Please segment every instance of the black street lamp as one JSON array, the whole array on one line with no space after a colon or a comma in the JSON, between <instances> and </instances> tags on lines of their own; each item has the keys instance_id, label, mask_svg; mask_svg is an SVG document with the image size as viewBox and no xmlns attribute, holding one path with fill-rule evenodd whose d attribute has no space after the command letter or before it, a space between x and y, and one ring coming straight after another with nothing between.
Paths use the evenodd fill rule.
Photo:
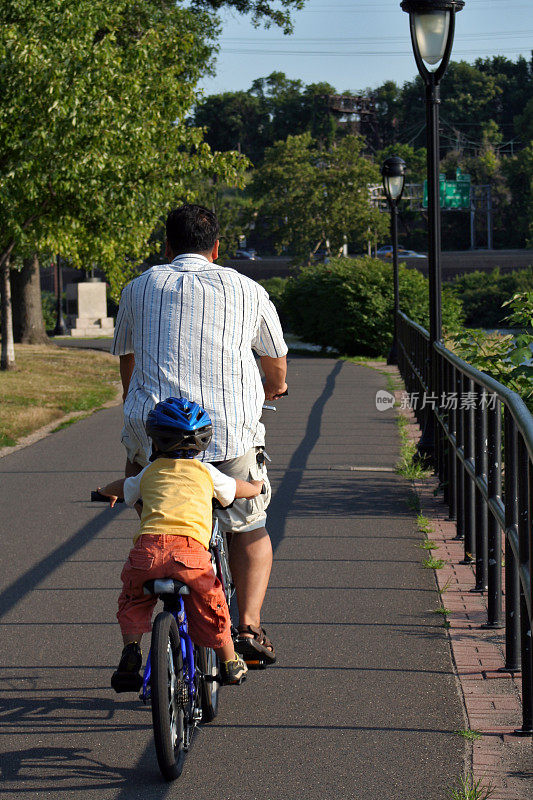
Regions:
<instances>
[{"instance_id":1,"label":"black street lamp","mask_svg":"<svg viewBox=\"0 0 533 800\"><path fill-rule=\"evenodd\" d=\"M439 188L439 115L438 108L440 103L439 84L449 63L455 31L455 14L464 7L464 0L402 0L401 8L409 14L411 38L416 63L426 88L427 181L428 185L428 240L430 365L430 394L435 395L438 390L433 344L442 339L441 290L441 266L440 261L441 239ZM428 413L425 429L418 446L419 455L429 460L434 460L435 441L434 414Z\"/></svg>"},{"instance_id":2,"label":"black street lamp","mask_svg":"<svg viewBox=\"0 0 533 800\"><path fill-rule=\"evenodd\" d=\"M397 317L399 309L399 284L398 261L398 241L397 208L403 192L405 179L405 162L397 156L393 156L386 159L381 170L384 188L391 214L391 230L393 266L394 304L394 318L393 322L394 328L392 345L387 360L387 364L397 364Z\"/></svg>"}]
</instances>

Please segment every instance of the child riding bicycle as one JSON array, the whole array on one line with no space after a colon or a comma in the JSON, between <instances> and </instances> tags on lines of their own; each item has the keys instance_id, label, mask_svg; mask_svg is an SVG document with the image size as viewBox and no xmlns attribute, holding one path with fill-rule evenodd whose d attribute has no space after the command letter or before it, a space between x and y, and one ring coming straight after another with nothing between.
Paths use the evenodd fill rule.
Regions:
<instances>
[{"instance_id":1,"label":"child riding bicycle","mask_svg":"<svg viewBox=\"0 0 533 800\"><path fill-rule=\"evenodd\" d=\"M134 545L121 573L123 587L118 602L117 618L122 632L124 647L118 668L113 674L111 684L116 692L138 691L143 683L140 671L142 663L140 644L143 633L151 631L151 617L157 598L143 593L143 585L148 579L174 578L188 585L190 592L184 599L191 639L199 646L213 648L220 661L221 681L225 684L240 684L245 678L247 666L234 650L229 612L220 581L214 573L208 548L211 535L213 496L225 507L236 498L253 498L261 492L262 481L245 481L226 476L210 464L196 460L195 456L206 449L212 437L212 424L207 412L199 405L184 398L169 398L156 405L147 417L146 430L152 441L152 454L149 465L134 477L116 480L99 489L100 493L110 498L112 508L120 498L140 514L140 529L133 539Z\"/></svg>"}]
</instances>

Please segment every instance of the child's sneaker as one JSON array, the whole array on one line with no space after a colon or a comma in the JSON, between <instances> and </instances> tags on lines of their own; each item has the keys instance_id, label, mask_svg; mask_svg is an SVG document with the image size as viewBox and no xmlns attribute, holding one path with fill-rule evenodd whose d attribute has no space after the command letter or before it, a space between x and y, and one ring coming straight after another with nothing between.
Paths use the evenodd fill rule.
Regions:
<instances>
[{"instance_id":1,"label":"child's sneaker","mask_svg":"<svg viewBox=\"0 0 533 800\"><path fill-rule=\"evenodd\" d=\"M142 665L142 653L139 645L136 641L126 645L123 649L121 658L117 669L113 674L111 680L111 687L118 693L133 691L136 692L140 690L143 680L140 674L140 669Z\"/></svg>"},{"instance_id":2,"label":"child's sneaker","mask_svg":"<svg viewBox=\"0 0 533 800\"><path fill-rule=\"evenodd\" d=\"M220 673L221 683L224 685L240 685L246 678L246 674L248 670L247 666L240 656L236 655L234 660L224 661L226 662L220 661Z\"/></svg>"}]
</instances>

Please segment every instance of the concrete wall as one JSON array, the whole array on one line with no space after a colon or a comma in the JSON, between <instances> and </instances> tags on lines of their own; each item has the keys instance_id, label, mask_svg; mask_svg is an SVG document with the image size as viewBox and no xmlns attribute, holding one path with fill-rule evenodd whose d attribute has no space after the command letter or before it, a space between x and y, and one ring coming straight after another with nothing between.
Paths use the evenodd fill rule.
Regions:
<instances>
[{"instance_id":1,"label":"concrete wall","mask_svg":"<svg viewBox=\"0 0 533 800\"><path fill-rule=\"evenodd\" d=\"M519 269L523 269L533 264L533 250L502 250L480 251L457 251L443 252L441 260L443 280L451 280L456 276L471 271L482 270L491 271L497 267L503 272ZM250 261L230 260L225 264L256 280L264 279L275 276L287 277L296 270L290 266L290 259L284 258L264 259L257 261ZM401 263L405 263L410 267L414 267L427 276L428 266L427 259L400 259Z\"/></svg>"},{"instance_id":2,"label":"concrete wall","mask_svg":"<svg viewBox=\"0 0 533 800\"><path fill-rule=\"evenodd\" d=\"M442 271L444 280L449 280L456 276L469 271L482 270L491 271L498 266L502 272L521 269L533 264L533 250L500 250L486 251L477 251L442 252ZM256 261L228 260L224 266L231 266L241 273L257 280L276 276L287 277L295 271L290 265L290 259L279 257L277 258L266 258ZM41 288L50 291L55 291L55 284L53 270L49 268L42 268L41 273ZM63 269L63 285L79 281L82 275L79 270ZM413 266L420 270L423 274L427 274L427 260L419 259L400 259L409 266ZM105 276L96 270L96 276L105 281Z\"/></svg>"}]
</instances>

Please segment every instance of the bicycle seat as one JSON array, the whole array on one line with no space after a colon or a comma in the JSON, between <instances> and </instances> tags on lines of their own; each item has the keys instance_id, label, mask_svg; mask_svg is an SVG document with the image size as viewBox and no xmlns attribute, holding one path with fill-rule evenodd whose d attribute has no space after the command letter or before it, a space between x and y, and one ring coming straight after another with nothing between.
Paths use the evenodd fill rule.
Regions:
<instances>
[{"instance_id":1,"label":"bicycle seat","mask_svg":"<svg viewBox=\"0 0 533 800\"><path fill-rule=\"evenodd\" d=\"M171 578L165 578L161 579L153 579L146 581L143 585L143 593L146 595L185 595L190 594L190 589L186 584L178 580Z\"/></svg>"}]
</instances>

